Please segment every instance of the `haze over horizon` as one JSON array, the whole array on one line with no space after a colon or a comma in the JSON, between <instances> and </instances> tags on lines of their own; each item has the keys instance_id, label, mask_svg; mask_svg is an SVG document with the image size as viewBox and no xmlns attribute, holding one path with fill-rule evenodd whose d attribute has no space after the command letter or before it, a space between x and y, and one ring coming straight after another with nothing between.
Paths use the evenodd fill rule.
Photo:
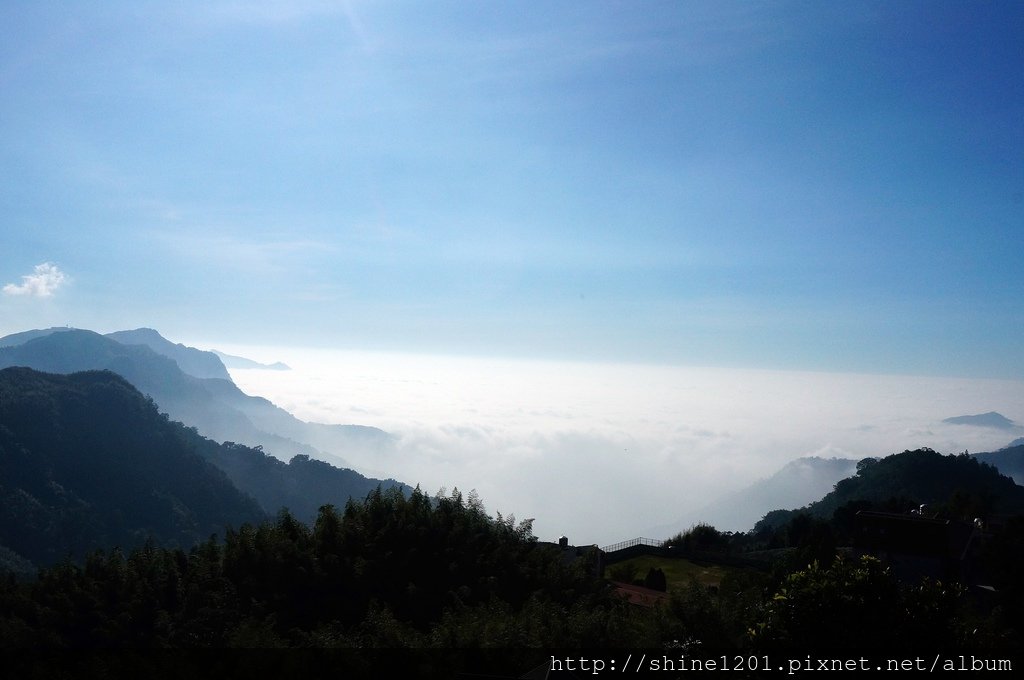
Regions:
<instances>
[{"instance_id":1,"label":"haze over horizon","mask_svg":"<svg viewBox=\"0 0 1024 680\"><path fill-rule=\"evenodd\" d=\"M179 342L209 346L248 344L472 356L1023 379L1024 205L1024 5L1012 2L709 3L705 2L492 4L488 3L256 2L9 3L0 8L0 207L0 334L64 324L106 332L148 325Z\"/></svg>"},{"instance_id":2,"label":"haze over horizon","mask_svg":"<svg viewBox=\"0 0 1024 680\"><path fill-rule=\"evenodd\" d=\"M247 393L265 396L305 420L378 426L394 435L394 447L365 456L353 455L346 460L363 475L394 477L432 494L442 488L478 492L488 511L534 518L536 535L550 541L563 534L580 543L608 544L635 537L666 538L700 521L710 521L723 530L747 531L769 510L763 498L731 498L729 511L707 507L771 475L796 458L810 456L859 460L927 446L944 454L998 450L1024 433L1024 381L855 374L443 356L388 352L305 350L283 347L231 346L230 351L268 362L284 359L293 371L231 370L232 377ZM945 418L997 410L1011 422L1008 428L946 422ZM827 481L823 491L807 488L788 510L817 499L832 487Z\"/></svg>"}]
</instances>

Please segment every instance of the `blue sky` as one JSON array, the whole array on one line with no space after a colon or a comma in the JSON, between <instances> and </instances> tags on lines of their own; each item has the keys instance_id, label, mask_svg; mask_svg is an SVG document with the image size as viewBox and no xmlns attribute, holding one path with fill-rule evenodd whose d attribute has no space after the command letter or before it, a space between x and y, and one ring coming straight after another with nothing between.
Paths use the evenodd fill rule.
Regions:
<instances>
[{"instance_id":1,"label":"blue sky","mask_svg":"<svg viewBox=\"0 0 1024 680\"><path fill-rule=\"evenodd\" d=\"M515 2L298 2L2 3L0 17L0 333L64 324L106 331L150 325L175 340L801 369L1024 378L1024 38L1024 5L1016 2Z\"/></svg>"}]
</instances>

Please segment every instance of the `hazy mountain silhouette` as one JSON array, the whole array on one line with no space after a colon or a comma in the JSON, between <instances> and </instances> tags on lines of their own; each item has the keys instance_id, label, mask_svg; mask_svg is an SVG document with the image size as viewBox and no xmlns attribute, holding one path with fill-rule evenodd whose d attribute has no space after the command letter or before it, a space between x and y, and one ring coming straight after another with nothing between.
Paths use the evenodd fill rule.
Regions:
<instances>
[{"instance_id":1,"label":"hazy mountain silhouette","mask_svg":"<svg viewBox=\"0 0 1024 680\"><path fill-rule=\"evenodd\" d=\"M257 449L230 442L220 444L207 439L196 447L199 453L226 473L233 483L241 490L252 495L266 512L272 515L286 507L296 518L311 525L315 522L321 506L329 504L341 510L350 499L361 500L377 488L386 489L397 487L405 493L411 492L412 488L393 479L384 480L365 477L351 470L338 468L305 455L297 455L286 463Z\"/></svg>"},{"instance_id":2,"label":"hazy mountain silhouette","mask_svg":"<svg viewBox=\"0 0 1024 680\"><path fill-rule=\"evenodd\" d=\"M197 434L170 420L123 378L109 371L93 371L61 376L18 367L0 370L0 544L35 564L50 564L69 555L78 560L96 548L141 546L150 537L161 545L188 547L229 525L260 521L266 516L254 499L240 492L222 471L199 455L196 449Z\"/></svg>"},{"instance_id":3,"label":"hazy mountain silhouette","mask_svg":"<svg viewBox=\"0 0 1024 680\"><path fill-rule=\"evenodd\" d=\"M156 330L143 328L133 331L120 331L106 336L125 344L144 344L160 354L175 360L185 373L200 378L211 378L203 383L204 389L220 401L245 414L252 423L259 423L260 429L281 437L312 446L316 452L300 451L304 455L311 453L333 453L335 462L343 462L337 451L338 447L350 448L354 445L369 446L380 443L382 431L376 428L354 425L330 425L301 421L265 398L246 395L232 381L220 357L225 355L238 367L291 370L281 363L271 365L261 364L242 357L234 357L213 351L204 351L167 341ZM268 443L258 442L269 447Z\"/></svg>"},{"instance_id":4,"label":"hazy mountain silhouette","mask_svg":"<svg viewBox=\"0 0 1024 680\"><path fill-rule=\"evenodd\" d=\"M133 330L118 331L105 336L127 345L146 345L159 354L173 359L186 374L199 378L213 378L230 380L230 375L218 355L212 352L200 350L167 340L155 330L148 328L141 328Z\"/></svg>"},{"instance_id":5,"label":"hazy mountain silhouette","mask_svg":"<svg viewBox=\"0 0 1024 680\"><path fill-rule=\"evenodd\" d=\"M690 520L682 520L670 526L660 527L654 530L659 535L668 535L679 531L680 526L689 526L699 522L707 523L723 531L749 531L769 509L800 507L819 499L831 490L838 481L853 474L856 468L856 461L849 459L802 457L788 463L770 477L761 480L743 489L726 495L696 512L689 514Z\"/></svg>"},{"instance_id":6,"label":"hazy mountain silhouette","mask_svg":"<svg viewBox=\"0 0 1024 680\"><path fill-rule=\"evenodd\" d=\"M68 327L52 327L48 329L36 329L12 334L0 338L0 347L12 346L19 345L36 338L46 336L56 332L60 332L70 330L74 330Z\"/></svg>"},{"instance_id":7,"label":"hazy mountain silhouette","mask_svg":"<svg viewBox=\"0 0 1024 680\"><path fill-rule=\"evenodd\" d=\"M218 441L235 441L253 446L262 445L269 452L285 460L300 454L321 458L346 468L344 457L347 451L375 452L390 444L390 436L379 429L353 425L329 425L305 423L263 398L247 396L230 380L194 377L185 373L174 360L143 344L125 344L90 331L76 329L42 335L15 346L0 347L0 367L23 366L54 373L68 373L87 370L110 370L124 377L142 392L151 396L170 417L197 428L200 433Z\"/></svg>"},{"instance_id":8,"label":"hazy mountain silhouette","mask_svg":"<svg viewBox=\"0 0 1024 680\"><path fill-rule=\"evenodd\" d=\"M1002 429L1021 429L1018 425L1004 416L996 412L989 412L983 414L958 416L944 419L942 422L949 424L964 425Z\"/></svg>"},{"instance_id":9,"label":"hazy mountain silhouette","mask_svg":"<svg viewBox=\"0 0 1024 680\"><path fill-rule=\"evenodd\" d=\"M281 362L277 362L270 364L260 363L247 358L226 354L217 350L211 351L218 356L227 368L246 369L281 370L292 370L289 366Z\"/></svg>"},{"instance_id":10,"label":"hazy mountain silhouette","mask_svg":"<svg viewBox=\"0 0 1024 680\"><path fill-rule=\"evenodd\" d=\"M974 454L975 458L996 468L1003 474L1012 478L1019 485L1024 486L1024 440L1016 440L1016 444L997 451Z\"/></svg>"}]
</instances>

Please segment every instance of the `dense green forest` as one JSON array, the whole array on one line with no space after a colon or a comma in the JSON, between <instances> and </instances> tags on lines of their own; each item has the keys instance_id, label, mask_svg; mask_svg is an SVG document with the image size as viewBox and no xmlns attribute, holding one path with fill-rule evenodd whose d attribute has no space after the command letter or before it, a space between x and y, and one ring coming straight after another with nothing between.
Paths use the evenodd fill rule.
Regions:
<instances>
[{"instance_id":1,"label":"dense green forest","mask_svg":"<svg viewBox=\"0 0 1024 680\"><path fill-rule=\"evenodd\" d=\"M110 372L84 372L66 376L42 373L23 368L0 370L0 544L35 564L49 565L70 555L79 560L94 549L121 546L126 549L144 544L149 537L163 545L187 548L226 527L261 521L266 515L253 499L239 491L222 471L196 453L193 433L159 413L155 406L122 378Z\"/></svg>"},{"instance_id":2,"label":"dense green forest","mask_svg":"<svg viewBox=\"0 0 1024 680\"><path fill-rule=\"evenodd\" d=\"M8 577L0 594L0 644L13 647L384 647L439 648L486 647L532 648L619 647L758 650L814 644L854 648L946 644L952 649L999 648L1020 642L1020 591L1013 584L1024 546L1024 523L1016 519L989 543L987 554L1000 598L984 605L973 598L966 585L928 581L901 583L876 557L834 556L828 561L777 562L769 569L734 571L714 590L695 583L671 593L663 606L648 608L629 605L596 570L597 550L569 562L560 547L535 541L528 522L488 516L476 497L464 498L458 491L433 499L416 489L409 496L393 489L373 492L362 502L350 501L342 511L326 505L311 528L284 511L274 521L242 525L187 551L146 545L126 554L119 550L93 552L81 565L66 560L25 583ZM743 542L733 535L724 535L723 545Z\"/></svg>"},{"instance_id":3,"label":"dense green forest","mask_svg":"<svg viewBox=\"0 0 1024 680\"><path fill-rule=\"evenodd\" d=\"M127 551L151 538L159 545L188 548L225 528L274 516L284 506L305 523L313 523L322 504L344 505L350 497L362 498L379 485L400 486L393 480L382 482L298 454L288 464L254 447L212 441L168 417L122 377L106 370L63 375L44 373L25 368L0 369L0 566L30 574L36 565L50 565L68 556L80 561L93 549L120 546Z\"/></svg>"},{"instance_id":4,"label":"dense green forest","mask_svg":"<svg viewBox=\"0 0 1024 680\"><path fill-rule=\"evenodd\" d=\"M806 512L817 517L829 518L842 506L852 501L869 501L875 504L903 501L902 511L921 503L935 505L935 511L954 516L986 518L995 514L1024 513L1024 489L987 462L993 458L991 454L983 458L966 454L947 456L928 449L920 449L882 459L866 458L857 463L857 475L839 481L832 492L806 508ZM1000 460L1020 454L1014 450L1000 451Z\"/></svg>"}]
</instances>

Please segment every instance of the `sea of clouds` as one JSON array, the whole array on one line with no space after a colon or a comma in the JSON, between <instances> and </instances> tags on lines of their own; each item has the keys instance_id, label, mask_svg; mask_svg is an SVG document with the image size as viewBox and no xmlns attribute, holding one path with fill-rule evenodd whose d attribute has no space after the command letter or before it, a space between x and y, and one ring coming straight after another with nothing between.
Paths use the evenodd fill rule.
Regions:
<instances>
[{"instance_id":1,"label":"sea of clouds","mask_svg":"<svg viewBox=\"0 0 1024 680\"><path fill-rule=\"evenodd\" d=\"M394 434L394 446L373 454L333 451L363 475L395 478L433 493L441 489L477 492L488 512L534 519L534 533L544 541L567 535L573 543L605 545L639 536L662 538L702 520L701 509L722 496L769 476L794 458L813 456L861 459L927 446L943 453L976 452L1000 449L1024 431L946 424L947 417L996 411L1017 422L1024 422L1024 382L1018 381L478 358L261 347L220 348L262 361L285 361L293 371L231 370L232 378L246 393L263 396L307 421L375 426ZM740 531L751 527L719 527Z\"/></svg>"}]
</instances>

